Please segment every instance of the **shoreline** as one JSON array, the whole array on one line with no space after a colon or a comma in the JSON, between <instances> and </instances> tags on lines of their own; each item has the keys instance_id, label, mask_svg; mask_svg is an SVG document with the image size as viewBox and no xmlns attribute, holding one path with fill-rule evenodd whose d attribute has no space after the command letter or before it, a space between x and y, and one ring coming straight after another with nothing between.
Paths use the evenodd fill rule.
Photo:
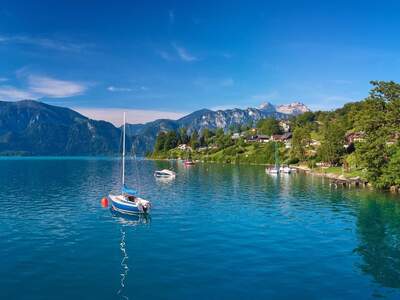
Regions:
<instances>
[{"instance_id":1,"label":"shoreline","mask_svg":"<svg viewBox=\"0 0 400 300\"><path fill-rule=\"evenodd\" d=\"M390 193L400 194L400 188L392 187L387 190L382 190L376 189L366 180L358 176L354 177L347 177L343 174L339 175L334 173L326 172L321 172L315 171L307 166L301 165L289 165L290 168L296 169L296 172L301 172L307 175L322 177L330 180L330 184L336 188L340 187L357 188L367 188L371 190L386 192L392 192ZM203 163L213 163L235 165L233 164L243 165L268 166L268 164L254 163L226 163L222 162L206 161L199 160L196 162ZM179 159L157 158L146 158L146 160L161 161L179 161Z\"/></svg>"}]
</instances>

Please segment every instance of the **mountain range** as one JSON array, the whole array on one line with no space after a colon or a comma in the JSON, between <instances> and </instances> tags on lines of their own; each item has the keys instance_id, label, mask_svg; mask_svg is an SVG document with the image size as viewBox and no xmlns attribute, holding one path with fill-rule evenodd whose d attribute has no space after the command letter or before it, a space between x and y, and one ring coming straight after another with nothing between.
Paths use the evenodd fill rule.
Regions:
<instances>
[{"instance_id":1,"label":"mountain range","mask_svg":"<svg viewBox=\"0 0 400 300\"><path fill-rule=\"evenodd\" d=\"M183 127L187 129L188 135L195 131L201 131L206 128L214 130L218 128L222 128L226 131L231 128L246 124L252 125L263 118L272 117L278 119L287 119L291 116L295 116L311 110L301 102L294 102L290 104L275 106L267 101L257 108L238 109L238 108L223 110L219 110L215 111L207 109L198 110L177 120L160 119L144 124L128 124L127 134L133 138L133 144L137 153L144 153L152 151L158 132L176 130Z\"/></svg>"},{"instance_id":2,"label":"mountain range","mask_svg":"<svg viewBox=\"0 0 400 300\"><path fill-rule=\"evenodd\" d=\"M51 155L105 155L116 154L120 151L121 129L116 127L109 122L92 120L68 108L49 105L41 102L30 100L23 100L15 102L0 102L0 154ZM233 126L239 126L243 124L251 124L263 118L270 117L281 119L286 119L291 116L300 114L309 110L305 105L299 102L295 102L288 105L275 106L269 103L263 103L259 108L233 109L213 111L206 109L199 110L177 120L161 119L143 124L127 124L128 147L138 155L142 155L149 151L152 151L157 135L160 131L176 130L184 126L190 134L193 130L200 131L206 128L212 129L221 128L227 130Z\"/></svg>"}]
</instances>

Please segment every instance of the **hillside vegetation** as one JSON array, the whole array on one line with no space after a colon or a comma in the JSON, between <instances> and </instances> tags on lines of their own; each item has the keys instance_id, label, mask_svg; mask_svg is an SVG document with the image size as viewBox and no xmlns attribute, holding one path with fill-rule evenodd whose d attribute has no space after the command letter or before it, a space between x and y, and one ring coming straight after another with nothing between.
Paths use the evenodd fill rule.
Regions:
<instances>
[{"instance_id":1,"label":"hillside vegetation","mask_svg":"<svg viewBox=\"0 0 400 300\"><path fill-rule=\"evenodd\" d=\"M226 131L219 129L213 131L206 129L199 132L195 131L189 136L183 127L178 131L163 131L158 134L153 153L148 156L154 158L188 158L215 162L271 164L275 163L276 146L280 163L289 164L304 164L311 168L324 167L325 171L348 174L354 176L358 175L366 179L374 186L379 188L400 187L400 85L394 82L372 81L372 88L367 98L359 102L349 103L334 111L307 112L292 118L288 121L293 138L281 141L278 135L283 133L282 123L272 118L263 119L254 124L243 125Z\"/></svg>"}]
</instances>

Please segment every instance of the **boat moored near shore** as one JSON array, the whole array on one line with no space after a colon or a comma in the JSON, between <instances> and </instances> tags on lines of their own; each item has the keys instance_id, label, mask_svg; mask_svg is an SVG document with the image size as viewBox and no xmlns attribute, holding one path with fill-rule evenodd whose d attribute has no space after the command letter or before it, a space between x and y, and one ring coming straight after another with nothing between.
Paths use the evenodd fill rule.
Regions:
<instances>
[{"instance_id":1,"label":"boat moored near shore","mask_svg":"<svg viewBox=\"0 0 400 300\"><path fill-rule=\"evenodd\" d=\"M176 173L173 171L168 169L164 169L162 170L158 170L154 172L154 176L158 178L171 178L171 179L176 177Z\"/></svg>"}]
</instances>

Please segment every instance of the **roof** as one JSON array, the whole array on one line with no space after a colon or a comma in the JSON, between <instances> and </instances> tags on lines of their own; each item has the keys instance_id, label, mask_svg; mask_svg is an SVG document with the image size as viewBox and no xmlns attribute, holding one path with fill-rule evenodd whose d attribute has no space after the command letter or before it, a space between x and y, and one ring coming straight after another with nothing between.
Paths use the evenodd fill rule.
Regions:
<instances>
[{"instance_id":1,"label":"roof","mask_svg":"<svg viewBox=\"0 0 400 300\"><path fill-rule=\"evenodd\" d=\"M270 139L270 136L266 135L257 135L257 138L260 139Z\"/></svg>"}]
</instances>

